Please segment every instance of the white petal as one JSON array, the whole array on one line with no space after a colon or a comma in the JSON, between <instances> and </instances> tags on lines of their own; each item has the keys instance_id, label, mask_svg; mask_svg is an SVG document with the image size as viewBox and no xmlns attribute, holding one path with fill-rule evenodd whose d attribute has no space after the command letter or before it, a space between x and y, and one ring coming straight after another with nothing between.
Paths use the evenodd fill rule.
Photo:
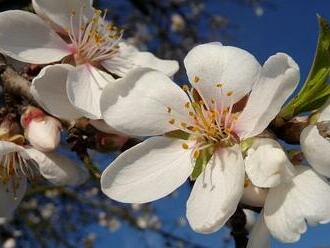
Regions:
<instances>
[{"instance_id":1,"label":"white petal","mask_svg":"<svg viewBox=\"0 0 330 248\"><path fill-rule=\"evenodd\" d=\"M86 170L66 157L53 153L43 153L37 150L31 148L27 148L26 151L32 159L36 161L39 167L40 172L43 177L53 184L58 185L67 185L74 186L79 185L85 182L88 178L88 174Z\"/></svg>"},{"instance_id":2,"label":"white petal","mask_svg":"<svg viewBox=\"0 0 330 248\"><path fill-rule=\"evenodd\" d=\"M324 105L321 110L319 120L317 121L330 121L330 97L329 99Z\"/></svg>"},{"instance_id":3,"label":"white petal","mask_svg":"<svg viewBox=\"0 0 330 248\"><path fill-rule=\"evenodd\" d=\"M300 235L306 231L307 227L306 222L313 225L321 223L327 223L330 219L330 186L327 182L311 169L305 166L298 166L296 168L298 172L291 183L283 184L275 188L270 189L266 201L264 209L265 223L273 236L283 242L295 242L300 239Z\"/></svg>"},{"instance_id":4,"label":"white petal","mask_svg":"<svg viewBox=\"0 0 330 248\"><path fill-rule=\"evenodd\" d=\"M86 117L93 119L101 119L100 102L100 98L103 90L106 85L114 81L113 77L111 75L99 70L89 64L77 66L76 70L69 71L67 82L67 91L70 102Z\"/></svg>"},{"instance_id":5,"label":"white petal","mask_svg":"<svg viewBox=\"0 0 330 248\"><path fill-rule=\"evenodd\" d=\"M71 16L74 12L73 21L73 27L78 30L79 24L79 16L82 15L82 23L88 22L92 17L94 13L94 10L92 6L92 0L58 0L54 1L44 0L32 0L33 7L37 14L43 18L51 23L56 28L62 27L60 29L66 30L71 28Z\"/></svg>"},{"instance_id":6,"label":"white petal","mask_svg":"<svg viewBox=\"0 0 330 248\"><path fill-rule=\"evenodd\" d=\"M244 183L244 165L239 146L237 146L217 150L214 155L210 160L203 173L197 178L187 203L187 218L193 230L200 233L211 233L220 229L234 213L241 197L243 193Z\"/></svg>"},{"instance_id":7,"label":"white petal","mask_svg":"<svg viewBox=\"0 0 330 248\"><path fill-rule=\"evenodd\" d=\"M10 153L14 152L18 152L22 154L22 156L26 155L25 150L22 146L16 145L15 143L11 142L4 141L0 141L0 156L3 156Z\"/></svg>"},{"instance_id":8,"label":"white petal","mask_svg":"<svg viewBox=\"0 0 330 248\"><path fill-rule=\"evenodd\" d=\"M244 187L244 192L240 201L245 204L250 206L259 207L263 207L268 191L268 189L261 188L257 187L250 183L247 187Z\"/></svg>"},{"instance_id":9,"label":"white petal","mask_svg":"<svg viewBox=\"0 0 330 248\"><path fill-rule=\"evenodd\" d=\"M118 57L114 57L114 58L103 62L102 65L109 71L116 74L121 77L125 76L129 72L133 69L140 67L149 68L160 71L169 76L173 76L179 69L179 65L177 61L173 60L166 60L160 59L155 56L149 52L141 52L136 48L126 42L121 42L119 45L119 52Z\"/></svg>"},{"instance_id":10,"label":"white petal","mask_svg":"<svg viewBox=\"0 0 330 248\"><path fill-rule=\"evenodd\" d=\"M279 112L282 106L295 89L299 81L300 77L299 67L298 66L293 59L286 54L282 53L278 53L270 57L263 66L261 78L253 88L246 105L237 122L236 131L241 138L248 138L259 134L266 129L269 124L276 116Z\"/></svg>"},{"instance_id":11,"label":"white petal","mask_svg":"<svg viewBox=\"0 0 330 248\"><path fill-rule=\"evenodd\" d=\"M266 248L270 247L270 234L268 229L266 225L265 224L263 213L262 211L257 222L254 226L249 236L249 240L247 246L247 248Z\"/></svg>"},{"instance_id":12,"label":"white petal","mask_svg":"<svg viewBox=\"0 0 330 248\"><path fill-rule=\"evenodd\" d=\"M191 173L193 168L191 162L191 150L186 150L182 148L183 140L161 137L152 137L121 154L103 173L101 179L101 187L103 192L109 197L120 202L131 203L143 203L156 200L168 195L184 183ZM185 142L191 146L193 142Z\"/></svg>"},{"instance_id":13,"label":"white petal","mask_svg":"<svg viewBox=\"0 0 330 248\"><path fill-rule=\"evenodd\" d=\"M33 79L31 87L31 92L37 102L48 112L53 115L62 119L70 120L79 118L81 115L77 110L71 103L68 98L66 90L67 77L69 71L75 69L71 65L65 64L58 64L44 67L41 71L38 76Z\"/></svg>"},{"instance_id":14,"label":"white petal","mask_svg":"<svg viewBox=\"0 0 330 248\"><path fill-rule=\"evenodd\" d=\"M286 181L291 180L292 176L294 176L295 172L294 168L287 156L279 144L275 140L271 139L260 138L255 140L254 144L248 149L246 158L245 159L245 169L248 176L252 183L257 186L267 188L276 186Z\"/></svg>"},{"instance_id":15,"label":"white petal","mask_svg":"<svg viewBox=\"0 0 330 248\"><path fill-rule=\"evenodd\" d=\"M18 181L13 182L11 179L8 183L4 184L5 183L0 182L0 197L1 201L0 208L0 218L12 219L11 218L15 210L23 198L26 191L27 185L26 178L22 178ZM13 189L13 184L16 184L17 188Z\"/></svg>"},{"instance_id":16,"label":"white petal","mask_svg":"<svg viewBox=\"0 0 330 248\"><path fill-rule=\"evenodd\" d=\"M28 12L16 10L11 10L0 13L0 51L8 56L20 61L28 63L45 64L58 61L64 57L71 54L67 45L67 44L36 15Z\"/></svg>"},{"instance_id":17,"label":"white petal","mask_svg":"<svg viewBox=\"0 0 330 248\"><path fill-rule=\"evenodd\" d=\"M321 174L325 176L330 177L330 141L320 135L317 127L313 125L308 125L302 132L300 138L301 147L304 155L306 159L315 170Z\"/></svg>"},{"instance_id":18,"label":"white petal","mask_svg":"<svg viewBox=\"0 0 330 248\"><path fill-rule=\"evenodd\" d=\"M188 77L193 86L199 91L201 95L210 106L212 99L223 98L226 106L236 102L249 93L254 84L258 79L260 71L260 66L255 57L246 51L235 47L227 46L222 46L216 43L207 43L209 44L198 45L189 52L184 61ZM224 93L220 95L220 88L216 86L218 84L223 84L222 88ZM226 94L231 91L234 93L228 98ZM198 83L194 83L195 76L199 78Z\"/></svg>"},{"instance_id":19,"label":"white petal","mask_svg":"<svg viewBox=\"0 0 330 248\"><path fill-rule=\"evenodd\" d=\"M189 123L189 116L184 107L185 103L189 101L188 97L180 87L175 84L172 80L165 75L157 71L153 71L149 69L140 68L133 71L124 78L118 81L113 85L107 86L104 91L101 98L101 109L103 117L107 124L119 131L132 136L150 136L162 134L179 128L174 125L170 125L169 120L174 117L179 122L185 122ZM170 114L168 112L168 107L172 110Z\"/></svg>"}]
</instances>

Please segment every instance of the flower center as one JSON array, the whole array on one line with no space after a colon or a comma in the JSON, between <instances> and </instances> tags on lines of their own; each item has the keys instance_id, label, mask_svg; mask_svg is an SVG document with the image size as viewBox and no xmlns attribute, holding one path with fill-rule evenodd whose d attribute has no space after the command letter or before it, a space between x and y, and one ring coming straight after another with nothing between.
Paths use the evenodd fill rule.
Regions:
<instances>
[{"instance_id":1,"label":"flower center","mask_svg":"<svg viewBox=\"0 0 330 248\"><path fill-rule=\"evenodd\" d=\"M226 93L225 94L222 88L222 84L219 83L215 86L219 96L215 99L211 99L211 104L206 104L194 88L190 88L186 85L183 86L183 90L188 94L190 101L185 103L184 108L188 113L190 119L189 122L183 121L178 118L170 107L166 107L169 114L169 123L180 130L190 134L190 140L196 140L196 144L194 148L194 157L197 158L202 150L212 147L212 148L219 147L229 147L239 143L239 138L233 130L238 114L233 112L233 107L234 103L231 103L229 107L225 107L223 99L227 97L231 98L233 94L232 90ZM183 144L184 150L189 148L187 144ZM198 82L200 78L195 77L193 82Z\"/></svg>"},{"instance_id":2,"label":"flower center","mask_svg":"<svg viewBox=\"0 0 330 248\"><path fill-rule=\"evenodd\" d=\"M80 11L78 18L79 22L78 29L75 29L74 18L77 14L74 10L71 14L71 25L67 32L72 44L72 49L74 54L74 58L77 65L87 63L91 64L96 65L103 61L111 58L115 56L118 52L118 44L122 37L123 31L107 21L106 22L106 17L107 11L102 15L102 10L96 10L93 17L88 22L84 21L83 14L83 10L85 7L83 6Z\"/></svg>"},{"instance_id":3,"label":"flower center","mask_svg":"<svg viewBox=\"0 0 330 248\"><path fill-rule=\"evenodd\" d=\"M16 190L19 186L19 180L21 177L34 178L36 175L37 170L37 166L35 162L25 156L21 153L13 151L14 152L4 153L0 158L0 182L4 184L11 182L11 186L14 191L14 195ZM0 141L5 141L13 143L22 147L25 141L24 136L18 134L14 135L10 135L8 130L4 129L5 128L0 128Z\"/></svg>"}]
</instances>

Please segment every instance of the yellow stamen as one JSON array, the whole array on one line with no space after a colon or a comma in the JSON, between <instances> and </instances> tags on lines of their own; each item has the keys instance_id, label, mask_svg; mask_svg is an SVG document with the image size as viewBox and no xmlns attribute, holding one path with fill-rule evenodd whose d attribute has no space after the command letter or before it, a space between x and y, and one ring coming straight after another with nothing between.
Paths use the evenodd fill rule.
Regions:
<instances>
[{"instance_id":1,"label":"yellow stamen","mask_svg":"<svg viewBox=\"0 0 330 248\"><path fill-rule=\"evenodd\" d=\"M196 83L197 83L201 80L200 79L198 76L194 76L193 78L193 82Z\"/></svg>"},{"instance_id":2,"label":"yellow stamen","mask_svg":"<svg viewBox=\"0 0 330 248\"><path fill-rule=\"evenodd\" d=\"M184 143L182 144L182 148L186 150L190 148L189 147L188 144Z\"/></svg>"}]
</instances>

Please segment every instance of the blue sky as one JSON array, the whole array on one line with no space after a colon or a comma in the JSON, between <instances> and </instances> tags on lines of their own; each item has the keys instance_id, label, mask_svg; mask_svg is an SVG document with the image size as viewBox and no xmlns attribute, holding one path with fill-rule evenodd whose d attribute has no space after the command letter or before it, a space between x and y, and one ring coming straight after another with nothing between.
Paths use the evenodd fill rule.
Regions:
<instances>
[{"instance_id":1,"label":"blue sky","mask_svg":"<svg viewBox=\"0 0 330 248\"><path fill-rule=\"evenodd\" d=\"M234 36L235 40L228 44L244 48L256 56L261 63L262 63L270 56L278 52L285 52L292 56L299 65L301 69L301 78L303 79L307 76L309 68L312 62L315 46L317 41L318 27L316 16L317 13L330 20L330 1L324 0L276 0L271 1L273 8L265 8L263 16L256 16L253 10L233 2L224 0L205 1L210 11L216 14L223 14L229 18L231 22L238 25L238 29L231 31ZM147 244L151 247L162 247L157 236L150 233L144 235L133 230L124 225L119 232L111 234L105 229L97 227L89 227L87 231L93 230L99 235L96 243L97 247L148 247ZM172 223L180 216L184 216L185 204L189 192L188 185L179 190L179 194L175 199L171 198L162 199L154 204L161 219L167 223ZM330 247L330 224L307 229L309 230L302 238L300 242L290 245L284 245L273 241L273 247L290 247L294 248L321 247ZM193 233L188 226L177 230L170 224L165 224L164 228L175 233L193 241L208 247L222 247L221 238L228 234L228 230L224 229L215 234L209 235L201 235ZM120 2L118 1L109 1L109 6L110 10L112 2ZM104 4L109 0L103 0Z\"/></svg>"}]
</instances>

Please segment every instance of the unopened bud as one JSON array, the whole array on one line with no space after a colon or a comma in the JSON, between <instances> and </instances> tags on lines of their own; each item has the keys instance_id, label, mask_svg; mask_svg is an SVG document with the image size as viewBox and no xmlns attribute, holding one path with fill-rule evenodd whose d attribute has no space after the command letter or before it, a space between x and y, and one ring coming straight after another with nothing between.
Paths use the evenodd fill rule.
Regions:
<instances>
[{"instance_id":1,"label":"unopened bud","mask_svg":"<svg viewBox=\"0 0 330 248\"><path fill-rule=\"evenodd\" d=\"M33 107L28 107L24 113L21 118L21 124L23 127L25 136L32 146L38 150L44 152L49 152L55 150L59 144L60 140L60 136L61 124L58 120L52 117L47 115L40 109Z\"/></svg>"}]
</instances>

